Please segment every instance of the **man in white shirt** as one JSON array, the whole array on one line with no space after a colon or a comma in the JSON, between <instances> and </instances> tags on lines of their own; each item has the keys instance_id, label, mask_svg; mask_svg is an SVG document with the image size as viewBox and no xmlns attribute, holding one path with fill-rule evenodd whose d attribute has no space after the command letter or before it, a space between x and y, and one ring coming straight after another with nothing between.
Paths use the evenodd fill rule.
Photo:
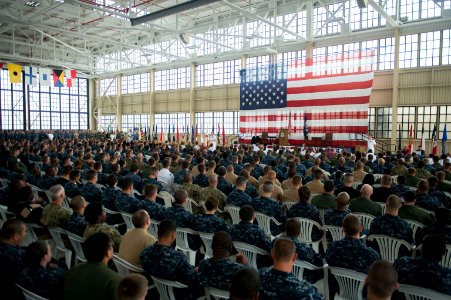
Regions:
<instances>
[{"instance_id":1,"label":"man in white shirt","mask_svg":"<svg viewBox=\"0 0 451 300\"><path fill-rule=\"evenodd\" d=\"M164 190L173 195L174 195L175 192L173 188L174 180L174 176L169 170L170 165L172 161L168 158L166 158L163 162L163 167L158 173L157 181L161 182Z\"/></svg>"},{"instance_id":2,"label":"man in white shirt","mask_svg":"<svg viewBox=\"0 0 451 300\"><path fill-rule=\"evenodd\" d=\"M368 150L372 150L372 153L375 154L375 148L376 142L372 137L371 135L368 135L367 146L367 153L368 151Z\"/></svg>"}]
</instances>

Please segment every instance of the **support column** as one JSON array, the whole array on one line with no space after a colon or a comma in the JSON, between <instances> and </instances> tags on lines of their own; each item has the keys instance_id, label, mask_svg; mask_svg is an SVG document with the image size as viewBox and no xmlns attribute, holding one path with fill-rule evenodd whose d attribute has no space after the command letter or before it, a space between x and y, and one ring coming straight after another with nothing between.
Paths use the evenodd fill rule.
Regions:
<instances>
[{"instance_id":1,"label":"support column","mask_svg":"<svg viewBox=\"0 0 451 300\"><path fill-rule=\"evenodd\" d=\"M195 125L195 98L196 78L196 66L194 62L190 63L190 83L191 81L190 90L189 104L190 120L190 126L192 129Z\"/></svg>"},{"instance_id":2,"label":"support column","mask_svg":"<svg viewBox=\"0 0 451 300\"><path fill-rule=\"evenodd\" d=\"M122 77L123 76L119 75L116 77L117 89L117 95L116 99L117 113L116 112L117 127L118 131L122 131L122 115L123 111L122 100Z\"/></svg>"},{"instance_id":3,"label":"support column","mask_svg":"<svg viewBox=\"0 0 451 300\"><path fill-rule=\"evenodd\" d=\"M88 82L89 88L88 92L89 102L89 129L92 130L98 130L99 126L98 123L100 123L100 104L102 103L97 103L98 101L100 102L100 98L96 100L96 80L90 79ZM96 105L98 114L96 119L95 112Z\"/></svg>"},{"instance_id":4,"label":"support column","mask_svg":"<svg viewBox=\"0 0 451 300\"><path fill-rule=\"evenodd\" d=\"M152 135L153 133L155 121L155 69L152 68L150 71L150 94L149 113L149 122L150 130L152 131Z\"/></svg>"},{"instance_id":5,"label":"support column","mask_svg":"<svg viewBox=\"0 0 451 300\"><path fill-rule=\"evenodd\" d=\"M392 144L397 145L398 132L397 111L399 96L399 59L400 37L400 32L399 28L395 28L394 31L395 46L394 57L393 80L392 85L393 85L392 102L392 124L390 142ZM401 150L400 148L396 150Z\"/></svg>"}]
</instances>

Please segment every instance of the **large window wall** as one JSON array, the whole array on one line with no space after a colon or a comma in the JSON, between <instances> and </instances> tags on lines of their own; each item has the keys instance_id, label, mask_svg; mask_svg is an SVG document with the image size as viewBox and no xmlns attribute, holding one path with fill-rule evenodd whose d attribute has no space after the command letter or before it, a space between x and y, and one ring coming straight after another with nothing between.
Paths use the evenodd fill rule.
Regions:
<instances>
[{"instance_id":1,"label":"large window wall","mask_svg":"<svg viewBox=\"0 0 451 300\"><path fill-rule=\"evenodd\" d=\"M1 70L0 77L0 91L1 129L23 130L32 129L30 130L51 129L56 130L60 129L81 130L88 129L89 125L88 110L88 79L77 78L73 87L52 87L36 85L30 86L23 83L17 84L11 84L9 80L9 75L7 70Z\"/></svg>"},{"instance_id":2,"label":"large window wall","mask_svg":"<svg viewBox=\"0 0 451 300\"><path fill-rule=\"evenodd\" d=\"M199 112L195 113L195 122L198 128L199 132L203 132L209 135L213 129L214 134L218 132L218 128L220 128L220 132L222 135L222 130L224 129L225 134L236 134L239 130L239 111L232 111L230 112Z\"/></svg>"},{"instance_id":3,"label":"large window wall","mask_svg":"<svg viewBox=\"0 0 451 300\"><path fill-rule=\"evenodd\" d=\"M145 130L149 129L148 128L150 123L150 119L149 114L124 114L126 115L122 115L122 131L127 132L133 131L138 128Z\"/></svg>"}]
</instances>

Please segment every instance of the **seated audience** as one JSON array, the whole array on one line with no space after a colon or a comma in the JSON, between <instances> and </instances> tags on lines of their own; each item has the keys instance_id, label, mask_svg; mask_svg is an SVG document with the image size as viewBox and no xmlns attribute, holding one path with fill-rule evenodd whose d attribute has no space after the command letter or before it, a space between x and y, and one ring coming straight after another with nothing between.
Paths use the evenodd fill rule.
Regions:
<instances>
[{"instance_id":1,"label":"seated audience","mask_svg":"<svg viewBox=\"0 0 451 300\"><path fill-rule=\"evenodd\" d=\"M195 223L192 228L196 231L210 233L215 233L219 231L228 231L227 225L224 220L216 216L215 214L218 210L218 201L215 197L210 197L205 203L206 210L205 214L200 214L195 216Z\"/></svg>"},{"instance_id":2,"label":"seated audience","mask_svg":"<svg viewBox=\"0 0 451 300\"><path fill-rule=\"evenodd\" d=\"M432 215L428 213L416 206L416 193L412 191L409 191L404 194L404 202L402 206L398 211L398 214L401 219L410 220L418 222L424 225L432 225L434 221Z\"/></svg>"},{"instance_id":3,"label":"seated audience","mask_svg":"<svg viewBox=\"0 0 451 300\"><path fill-rule=\"evenodd\" d=\"M84 216L84 211L87 205L87 203L82 196L75 196L71 201L71 205L73 212L69 219L67 223L66 230L79 236L83 236L85 230L88 224Z\"/></svg>"},{"instance_id":4,"label":"seated audience","mask_svg":"<svg viewBox=\"0 0 451 300\"><path fill-rule=\"evenodd\" d=\"M350 211L356 213L364 213L369 214L375 216L380 216L382 213L382 207L378 204L373 202L370 198L373 192L373 188L370 185L364 184L360 192L361 196L357 198L351 200L349 207Z\"/></svg>"},{"instance_id":5,"label":"seated audience","mask_svg":"<svg viewBox=\"0 0 451 300\"><path fill-rule=\"evenodd\" d=\"M241 207L245 205L251 205L252 201L252 199L245 191L247 183L247 179L242 176L240 176L236 178L235 183L235 188L228 196L226 201L227 205Z\"/></svg>"}]
</instances>

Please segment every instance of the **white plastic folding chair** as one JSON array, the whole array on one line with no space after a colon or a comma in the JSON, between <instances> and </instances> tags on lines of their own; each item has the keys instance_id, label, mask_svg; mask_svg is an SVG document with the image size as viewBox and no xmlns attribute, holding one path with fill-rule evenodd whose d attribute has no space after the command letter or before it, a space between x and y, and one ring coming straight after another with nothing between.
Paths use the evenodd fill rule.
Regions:
<instances>
[{"instance_id":1,"label":"white plastic folding chair","mask_svg":"<svg viewBox=\"0 0 451 300\"><path fill-rule=\"evenodd\" d=\"M299 280L303 280L303 276L305 269L310 270L321 270L325 267L323 266L318 267L312 264L305 261L297 260L294 263L292 272Z\"/></svg>"},{"instance_id":2,"label":"white plastic folding chair","mask_svg":"<svg viewBox=\"0 0 451 300\"><path fill-rule=\"evenodd\" d=\"M26 300L48 300L48 299L38 295L32 292L17 284L15 285L19 288L20 288Z\"/></svg>"},{"instance_id":3,"label":"white plastic folding chair","mask_svg":"<svg viewBox=\"0 0 451 300\"><path fill-rule=\"evenodd\" d=\"M133 215L125 212L120 212L121 216L122 216L127 227L127 230L131 230L135 228L135 226L133 224L132 219Z\"/></svg>"},{"instance_id":4,"label":"white plastic folding chair","mask_svg":"<svg viewBox=\"0 0 451 300\"><path fill-rule=\"evenodd\" d=\"M410 226L413 232L413 238L415 238L417 230L420 229L424 228L424 225L421 223L416 221L405 219L406 222L409 223Z\"/></svg>"},{"instance_id":5,"label":"white plastic folding chair","mask_svg":"<svg viewBox=\"0 0 451 300\"><path fill-rule=\"evenodd\" d=\"M381 179L383 174L373 174L374 181L376 182L377 180Z\"/></svg>"},{"instance_id":6,"label":"white plastic folding chair","mask_svg":"<svg viewBox=\"0 0 451 300\"><path fill-rule=\"evenodd\" d=\"M190 249L188 239L188 234L194 235L198 235L199 233L195 231L188 228L177 228L176 233L176 249L184 253L187 257L191 265L195 266L195 262L196 254L197 251Z\"/></svg>"},{"instance_id":7,"label":"white plastic folding chair","mask_svg":"<svg viewBox=\"0 0 451 300\"><path fill-rule=\"evenodd\" d=\"M203 242L205 247L205 259L210 258L213 256L211 245L212 245L212 239L214 234L212 233L199 232L199 235Z\"/></svg>"},{"instance_id":8,"label":"white plastic folding chair","mask_svg":"<svg viewBox=\"0 0 451 300\"><path fill-rule=\"evenodd\" d=\"M197 208L203 208L203 206L192 199L188 197L187 200L187 204L185 208L188 212L193 213L193 206Z\"/></svg>"},{"instance_id":9,"label":"white plastic folding chair","mask_svg":"<svg viewBox=\"0 0 451 300\"><path fill-rule=\"evenodd\" d=\"M446 251L442 258L441 262L440 263L441 266L447 268L451 268L451 245L447 244L449 245L446 245Z\"/></svg>"},{"instance_id":10,"label":"white plastic folding chair","mask_svg":"<svg viewBox=\"0 0 451 300\"><path fill-rule=\"evenodd\" d=\"M172 207L172 203L174 202L174 197L169 193L165 191L160 191L159 196L159 197L163 198L165 205L166 208Z\"/></svg>"},{"instance_id":11,"label":"white plastic folding chair","mask_svg":"<svg viewBox=\"0 0 451 300\"><path fill-rule=\"evenodd\" d=\"M2 187L8 187L10 182L10 180L3 178L1 178L0 181Z\"/></svg>"},{"instance_id":12,"label":"white plastic folding chair","mask_svg":"<svg viewBox=\"0 0 451 300\"><path fill-rule=\"evenodd\" d=\"M2 205L0 205L0 213L1 221L5 222L7 220L11 217L11 218L15 216L14 213L8 211L7 207Z\"/></svg>"},{"instance_id":13,"label":"white plastic folding chair","mask_svg":"<svg viewBox=\"0 0 451 300\"><path fill-rule=\"evenodd\" d=\"M246 243L235 241L233 243L236 249L239 253L241 253L247 257L249 265L255 269L259 269L257 267L257 255L269 255L269 253L264 250L260 248Z\"/></svg>"},{"instance_id":14,"label":"white plastic folding chair","mask_svg":"<svg viewBox=\"0 0 451 300\"><path fill-rule=\"evenodd\" d=\"M55 244L54 255L56 257L58 257L58 251L60 251L65 254L64 255L66 264L69 269L71 268L72 251L66 248L66 247L63 240L63 236L67 235L67 232L63 229L56 227L49 227L48 229L50 234L52 237Z\"/></svg>"},{"instance_id":15,"label":"white plastic folding chair","mask_svg":"<svg viewBox=\"0 0 451 300\"><path fill-rule=\"evenodd\" d=\"M321 243L322 239L321 239L317 241L313 241L311 236L312 234L313 228L317 227L317 229L322 231L322 227L318 222L305 218L298 218L301 224L301 232L299 238L299 240L303 242L312 246L316 253L319 253L319 244Z\"/></svg>"},{"instance_id":16,"label":"white plastic folding chair","mask_svg":"<svg viewBox=\"0 0 451 300\"><path fill-rule=\"evenodd\" d=\"M338 295L338 299L355 300L363 300L362 291L364 286L364 282L367 274L360 273L355 271L342 268L328 266L327 269L330 271L337 281L339 286L340 291Z\"/></svg>"},{"instance_id":17,"label":"white plastic folding chair","mask_svg":"<svg viewBox=\"0 0 451 300\"><path fill-rule=\"evenodd\" d=\"M276 238L276 237L272 235L270 228L270 226L271 222L275 223L278 227L279 226L282 224L279 222L273 217L268 216L262 213L256 212L255 213L256 217L259 227L262 228L266 235L272 240Z\"/></svg>"},{"instance_id":18,"label":"white plastic folding chair","mask_svg":"<svg viewBox=\"0 0 451 300\"><path fill-rule=\"evenodd\" d=\"M365 230L369 230L370 228L371 223L375 218L374 216L369 214L363 213L352 213L355 215L359 217L362 223L363 229Z\"/></svg>"},{"instance_id":19,"label":"white plastic folding chair","mask_svg":"<svg viewBox=\"0 0 451 300\"><path fill-rule=\"evenodd\" d=\"M402 292L407 300L449 300L451 296L442 293L421 287L413 286L411 285L401 284L399 288L399 292Z\"/></svg>"},{"instance_id":20,"label":"white plastic folding chair","mask_svg":"<svg viewBox=\"0 0 451 300\"><path fill-rule=\"evenodd\" d=\"M398 175L392 175L391 178L392 184L397 184L397 181Z\"/></svg>"},{"instance_id":21,"label":"white plastic folding chair","mask_svg":"<svg viewBox=\"0 0 451 300\"><path fill-rule=\"evenodd\" d=\"M137 190L135 189L133 189L133 193L134 197L137 197L138 198L143 196L143 194Z\"/></svg>"},{"instance_id":22,"label":"white plastic folding chair","mask_svg":"<svg viewBox=\"0 0 451 300\"><path fill-rule=\"evenodd\" d=\"M362 184L362 182L354 182L352 185L353 188L356 189L357 189L358 186Z\"/></svg>"},{"instance_id":23,"label":"white plastic folding chair","mask_svg":"<svg viewBox=\"0 0 451 300\"><path fill-rule=\"evenodd\" d=\"M328 244L327 233L330 233L331 238L332 236L332 241L335 241L343 239L345 236L342 227L329 225L322 226L325 233L323 236L323 247L325 252L327 249Z\"/></svg>"},{"instance_id":24,"label":"white plastic folding chair","mask_svg":"<svg viewBox=\"0 0 451 300\"><path fill-rule=\"evenodd\" d=\"M384 203L378 202L374 202L381 206L382 210L382 215L385 215L386 211L386 204Z\"/></svg>"},{"instance_id":25,"label":"white plastic folding chair","mask_svg":"<svg viewBox=\"0 0 451 300\"><path fill-rule=\"evenodd\" d=\"M287 201L283 203L283 207L284 207L286 212L288 212L292 206L296 204L296 202L288 201Z\"/></svg>"},{"instance_id":26,"label":"white plastic folding chair","mask_svg":"<svg viewBox=\"0 0 451 300\"><path fill-rule=\"evenodd\" d=\"M27 237L26 235L27 243L29 244L33 242L38 240L38 236L35 230L38 229L43 229L47 228L33 223L26 223L27 231Z\"/></svg>"},{"instance_id":27,"label":"white plastic folding chair","mask_svg":"<svg viewBox=\"0 0 451 300\"><path fill-rule=\"evenodd\" d=\"M112 259L117 269L118 273L122 276L127 275L131 273L145 273L144 269L143 269L132 264L128 262L122 258L117 255L119 254L113 254L113 258Z\"/></svg>"},{"instance_id":28,"label":"white plastic folding chair","mask_svg":"<svg viewBox=\"0 0 451 300\"><path fill-rule=\"evenodd\" d=\"M160 295L160 300L176 300L174 293L174 288L187 288L187 286L176 281L168 280L153 276L151 276L158 291Z\"/></svg>"},{"instance_id":29,"label":"white plastic folding chair","mask_svg":"<svg viewBox=\"0 0 451 300\"><path fill-rule=\"evenodd\" d=\"M232 219L232 223L234 224L238 224L240 221L239 213L240 207L232 206L227 206L223 209L229 213Z\"/></svg>"},{"instance_id":30,"label":"white plastic folding chair","mask_svg":"<svg viewBox=\"0 0 451 300\"><path fill-rule=\"evenodd\" d=\"M158 237L158 226L160 223L159 221L152 219L151 218L151 223L149 227L148 232L150 234L157 239Z\"/></svg>"},{"instance_id":31,"label":"white plastic folding chair","mask_svg":"<svg viewBox=\"0 0 451 300\"><path fill-rule=\"evenodd\" d=\"M225 299L225 300L229 299L229 291L227 290L222 290L215 288L209 287L205 287L205 295L207 300L220 300Z\"/></svg>"},{"instance_id":32,"label":"white plastic folding chair","mask_svg":"<svg viewBox=\"0 0 451 300\"><path fill-rule=\"evenodd\" d=\"M67 233L68 237L71 244L75 251L76 257L75 255L76 264L78 260L80 262L85 262L87 261L84 254L83 248L82 246L84 242L83 238L76 235L72 233L68 232Z\"/></svg>"},{"instance_id":33,"label":"white plastic folding chair","mask_svg":"<svg viewBox=\"0 0 451 300\"><path fill-rule=\"evenodd\" d=\"M381 258L386 260L392 263L398 258L401 246L404 246L410 251L416 248L404 240L396 239L392 237L384 235L371 235L366 239L369 241L376 241L379 247L379 251L381 255Z\"/></svg>"}]
</instances>

